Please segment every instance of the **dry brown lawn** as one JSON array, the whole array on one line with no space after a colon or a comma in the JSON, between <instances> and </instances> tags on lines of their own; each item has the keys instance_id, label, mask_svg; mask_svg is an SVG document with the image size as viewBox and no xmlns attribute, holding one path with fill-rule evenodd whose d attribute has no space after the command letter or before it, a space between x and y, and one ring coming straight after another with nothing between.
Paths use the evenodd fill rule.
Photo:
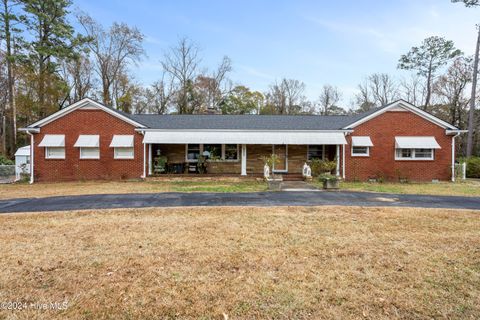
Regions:
<instances>
[{"instance_id":1,"label":"dry brown lawn","mask_svg":"<svg viewBox=\"0 0 480 320\"><path fill-rule=\"evenodd\" d=\"M480 211L392 208L322 207L243 208L219 207L214 208L187 208L120 210L4 215L0 215L0 302L17 301L27 304L25 310L0 310L0 318L23 319L151 319L168 318L223 319L224 314L231 319L360 319L480 319ZM67 310L39 310L32 307L38 303L68 302Z\"/></svg>"},{"instance_id":2,"label":"dry brown lawn","mask_svg":"<svg viewBox=\"0 0 480 320\"><path fill-rule=\"evenodd\" d=\"M158 180L136 181L95 181L73 182L43 183L33 183L35 184L22 183L8 184L0 185L0 199L6 199L36 197L43 197L73 195L98 194L104 194L145 193L168 192L248 192L265 191L267 188L265 183L250 179L223 177L208 178L196 177L192 178L186 177L180 178L158 178Z\"/></svg>"}]
</instances>

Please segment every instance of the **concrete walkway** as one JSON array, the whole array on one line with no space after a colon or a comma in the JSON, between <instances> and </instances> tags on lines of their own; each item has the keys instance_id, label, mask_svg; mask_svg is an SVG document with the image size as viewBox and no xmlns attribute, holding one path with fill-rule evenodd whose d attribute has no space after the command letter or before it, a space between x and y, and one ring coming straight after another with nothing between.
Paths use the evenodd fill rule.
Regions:
<instances>
[{"instance_id":1,"label":"concrete walkway","mask_svg":"<svg viewBox=\"0 0 480 320\"><path fill-rule=\"evenodd\" d=\"M388 194L361 192L335 191L310 191L288 192L278 192L236 193L169 193L135 194L89 195L4 200L0 200L0 213L54 211L92 209L134 208L157 207L202 206L317 206L328 205L357 206L416 207L429 208L480 209L480 197L437 196Z\"/></svg>"},{"instance_id":2,"label":"concrete walkway","mask_svg":"<svg viewBox=\"0 0 480 320\"><path fill-rule=\"evenodd\" d=\"M320 190L311 184L307 183L303 181L282 181L280 187L282 192L283 191L291 191L295 192L308 191L320 191Z\"/></svg>"}]
</instances>

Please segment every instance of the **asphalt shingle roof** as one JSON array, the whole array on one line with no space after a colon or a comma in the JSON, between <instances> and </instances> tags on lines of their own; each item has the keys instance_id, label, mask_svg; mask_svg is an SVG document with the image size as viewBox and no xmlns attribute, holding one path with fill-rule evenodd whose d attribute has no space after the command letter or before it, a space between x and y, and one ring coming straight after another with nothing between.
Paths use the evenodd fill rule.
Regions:
<instances>
[{"instance_id":1,"label":"asphalt shingle roof","mask_svg":"<svg viewBox=\"0 0 480 320\"><path fill-rule=\"evenodd\" d=\"M341 116L290 115L167 115L145 114L138 114L136 115L128 115L131 119L153 129L206 129L219 130L223 129L238 130L339 130L365 116L364 114Z\"/></svg>"}]
</instances>

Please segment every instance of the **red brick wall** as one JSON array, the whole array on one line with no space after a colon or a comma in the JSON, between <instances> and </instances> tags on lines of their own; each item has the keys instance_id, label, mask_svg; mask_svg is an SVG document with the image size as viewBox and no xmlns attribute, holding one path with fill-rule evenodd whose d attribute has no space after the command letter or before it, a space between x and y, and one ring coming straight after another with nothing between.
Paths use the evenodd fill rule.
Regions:
<instances>
[{"instance_id":1,"label":"red brick wall","mask_svg":"<svg viewBox=\"0 0 480 320\"><path fill-rule=\"evenodd\" d=\"M366 180L370 178L383 178L387 180L398 180L399 176L406 177L412 181L431 181L432 179L447 180L451 179L451 145L452 137L445 134L445 129L434 124L411 112L391 111L378 116L356 127L351 135L347 135L346 158L346 180ZM433 136L442 148L434 150L434 160L405 160L401 161L395 160L395 136ZM351 157L351 136L370 136L374 146L370 148L370 157Z\"/></svg>"},{"instance_id":2,"label":"red brick wall","mask_svg":"<svg viewBox=\"0 0 480 320\"><path fill-rule=\"evenodd\" d=\"M142 135L134 131L135 127L101 110L80 109L72 112L42 127L39 134L35 134L34 167L35 181L58 181L104 179L126 179L139 178L143 173L143 152ZM45 159L45 147L37 147L45 134L65 134L65 159ZM80 134L100 134L100 159L80 159L80 148L73 147ZM109 147L114 134L125 134L134 135L134 159L114 159L114 148Z\"/></svg>"}]
</instances>

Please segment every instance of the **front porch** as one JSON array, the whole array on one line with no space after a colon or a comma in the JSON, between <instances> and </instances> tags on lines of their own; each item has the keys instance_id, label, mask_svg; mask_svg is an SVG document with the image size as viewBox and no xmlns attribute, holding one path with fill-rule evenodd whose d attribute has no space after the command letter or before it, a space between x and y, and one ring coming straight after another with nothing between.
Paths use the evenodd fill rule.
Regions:
<instances>
[{"instance_id":1,"label":"front porch","mask_svg":"<svg viewBox=\"0 0 480 320\"><path fill-rule=\"evenodd\" d=\"M150 177L165 176L177 177L182 175L207 177L224 176L239 177L237 176L262 177L264 164L262 158L273 154L277 155L279 162L272 168L274 173L283 175L285 180L297 180L302 178L303 164L313 159L333 160L337 161L337 175L340 175L341 145L304 145L236 144L166 144L150 143L145 145L148 162L146 176Z\"/></svg>"}]
</instances>

